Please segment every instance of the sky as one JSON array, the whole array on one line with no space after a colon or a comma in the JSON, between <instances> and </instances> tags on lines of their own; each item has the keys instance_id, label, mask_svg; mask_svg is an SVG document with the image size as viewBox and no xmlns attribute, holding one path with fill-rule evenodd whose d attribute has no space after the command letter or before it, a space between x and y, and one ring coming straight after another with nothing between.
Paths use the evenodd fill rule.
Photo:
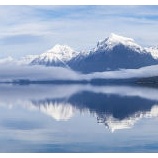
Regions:
<instances>
[{"instance_id":1,"label":"sky","mask_svg":"<svg viewBox=\"0 0 158 158\"><path fill-rule=\"evenodd\" d=\"M98 40L103 40L108 37L110 33L114 33L120 35L133 38L139 44L143 46L151 46L158 45L158 6L136 6L122 6L96 5L76 5L64 6L48 5L50 6L42 5L36 6L38 5L6 6L0 5L0 58L11 56L17 58L28 55L33 54L40 54L52 48L56 44L64 44L68 45L74 49L78 51L91 49L91 48L95 47Z\"/></svg>"}]
</instances>

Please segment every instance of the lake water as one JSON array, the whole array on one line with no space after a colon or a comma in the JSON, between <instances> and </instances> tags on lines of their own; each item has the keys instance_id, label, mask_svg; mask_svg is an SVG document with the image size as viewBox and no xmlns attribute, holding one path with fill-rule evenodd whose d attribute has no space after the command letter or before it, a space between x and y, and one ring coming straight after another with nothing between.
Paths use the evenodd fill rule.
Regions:
<instances>
[{"instance_id":1,"label":"lake water","mask_svg":"<svg viewBox=\"0 0 158 158\"><path fill-rule=\"evenodd\" d=\"M91 152L112 153L119 152L123 153L128 152L158 152L158 89L154 88L146 87L110 85L103 86L81 85L18 85L0 84L0 152L39 152L59 153L72 152Z\"/></svg>"}]
</instances>

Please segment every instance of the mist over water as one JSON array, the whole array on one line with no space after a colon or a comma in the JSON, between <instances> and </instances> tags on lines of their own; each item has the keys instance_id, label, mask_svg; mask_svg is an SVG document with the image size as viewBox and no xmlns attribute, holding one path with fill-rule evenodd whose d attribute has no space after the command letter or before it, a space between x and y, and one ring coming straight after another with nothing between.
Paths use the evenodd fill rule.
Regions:
<instances>
[{"instance_id":1,"label":"mist over water","mask_svg":"<svg viewBox=\"0 0 158 158\"><path fill-rule=\"evenodd\" d=\"M156 65L144 67L137 69L122 69L113 71L97 72L87 74L83 74L79 72L74 71L69 68L57 67L49 67L37 65L32 66L28 65L22 65L16 62L10 62L9 64L3 63L0 64L0 74L1 74L0 78L0 82L13 81L22 79L23 80L37 81L41 80L39 81L45 80L43 81L64 80L79 81L84 80L89 81L95 79L125 79L136 78L151 77L158 76L158 74L157 70L158 66Z\"/></svg>"}]
</instances>

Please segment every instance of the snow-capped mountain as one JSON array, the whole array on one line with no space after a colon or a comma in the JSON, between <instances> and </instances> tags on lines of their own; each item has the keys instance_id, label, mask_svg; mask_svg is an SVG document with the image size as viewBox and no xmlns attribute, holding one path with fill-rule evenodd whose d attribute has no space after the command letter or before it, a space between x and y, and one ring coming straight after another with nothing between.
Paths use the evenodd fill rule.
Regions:
<instances>
[{"instance_id":1,"label":"snow-capped mountain","mask_svg":"<svg viewBox=\"0 0 158 158\"><path fill-rule=\"evenodd\" d=\"M138 44L131 38L129 38L117 35L113 33L108 37L101 41L97 42L96 46L92 49L87 51L86 50L78 52L66 45L61 45L57 44L51 49L39 55L29 55L18 60L12 59L11 57L4 59L0 59L0 64L3 63L8 62L10 63L14 61L17 64L36 65L53 66L70 68L75 71L78 71L84 73L100 72L112 70L127 69L134 69L146 66L154 65L158 64L158 47L143 47Z\"/></svg>"},{"instance_id":2,"label":"snow-capped mountain","mask_svg":"<svg viewBox=\"0 0 158 158\"><path fill-rule=\"evenodd\" d=\"M83 56L83 54L82 53L82 58L78 57L78 56L72 59L69 63L69 65L73 70L83 72L83 73L100 72L109 70L128 69L132 69L139 68L145 66L153 65L158 64L158 61L152 53L139 45L135 43L133 39L120 36L119 35L111 34L109 37L102 41L98 42L96 47L89 51L88 55Z\"/></svg>"},{"instance_id":3,"label":"snow-capped mountain","mask_svg":"<svg viewBox=\"0 0 158 158\"><path fill-rule=\"evenodd\" d=\"M158 59L158 46L153 46L155 47L149 47L144 49L152 55L154 59Z\"/></svg>"},{"instance_id":4,"label":"snow-capped mountain","mask_svg":"<svg viewBox=\"0 0 158 158\"><path fill-rule=\"evenodd\" d=\"M77 55L78 53L73 50L73 49L66 45L60 45L58 44L56 45L51 49L40 55L34 58L31 62L31 64L36 65L41 65L52 66L56 66L67 67L67 61L68 61Z\"/></svg>"},{"instance_id":5,"label":"snow-capped mountain","mask_svg":"<svg viewBox=\"0 0 158 158\"><path fill-rule=\"evenodd\" d=\"M115 46L119 45L123 45L130 48L131 49L135 51L141 52L143 49L140 45L136 44L134 40L131 38L129 38L117 35L113 33L111 33L109 37L104 40L100 41L97 43L97 47L95 48L94 48L93 52L96 51L108 50L112 50Z\"/></svg>"}]
</instances>

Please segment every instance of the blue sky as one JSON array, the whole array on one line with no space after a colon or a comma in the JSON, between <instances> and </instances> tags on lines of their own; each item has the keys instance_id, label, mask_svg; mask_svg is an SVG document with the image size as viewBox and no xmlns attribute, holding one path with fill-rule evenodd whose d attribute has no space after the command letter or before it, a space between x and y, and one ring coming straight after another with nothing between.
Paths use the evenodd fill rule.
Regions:
<instances>
[{"instance_id":1,"label":"blue sky","mask_svg":"<svg viewBox=\"0 0 158 158\"><path fill-rule=\"evenodd\" d=\"M134 38L137 43L144 46L158 45L158 6L98 6L52 6L18 6L0 6L0 57L5 57L9 56L18 57L24 56L28 54L39 54L51 48L56 44L66 44L77 50L89 49L95 47L98 40L104 39L112 32L121 35L129 37Z\"/></svg>"}]
</instances>

